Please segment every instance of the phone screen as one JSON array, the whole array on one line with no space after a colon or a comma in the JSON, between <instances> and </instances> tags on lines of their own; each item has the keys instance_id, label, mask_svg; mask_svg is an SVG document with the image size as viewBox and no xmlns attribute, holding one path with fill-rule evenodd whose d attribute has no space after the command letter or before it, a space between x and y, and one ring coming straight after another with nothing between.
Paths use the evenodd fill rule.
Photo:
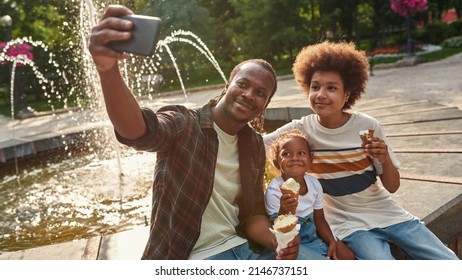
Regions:
<instances>
[{"instance_id":1,"label":"phone screen","mask_svg":"<svg viewBox=\"0 0 462 280\"><path fill-rule=\"evenodd\" d=\"M133 27L131 31L132 35L129 40L117 41L112 41L108 43L108 46L113 49L122 52L124 52L147 56L153 55L156 45L158 41L158 37L160 28L161 20L160 18L148 16L140 15L127 15L120 17L133 22Z\"/></svg>"}]
</instances>

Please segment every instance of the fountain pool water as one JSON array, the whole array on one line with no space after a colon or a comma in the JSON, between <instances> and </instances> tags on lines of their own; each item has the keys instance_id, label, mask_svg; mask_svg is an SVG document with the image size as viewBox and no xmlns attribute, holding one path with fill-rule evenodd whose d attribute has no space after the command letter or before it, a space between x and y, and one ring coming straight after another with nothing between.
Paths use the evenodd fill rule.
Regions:
<instances>
[{"instance_id":1,"label":"fountain pool water","mask_svg":"<svg viewBox=\"0 0 462 280\"><path fill-rule=\"evenodd\" d=\"M121 155L109 154L103 157L90 153L81 153L76 157L69 158L65 155L53 155L53 159L49 158L45 161L38 159L21 164L21 174L13 176L2 174L0 184L0 230L2 238L0 240L0 250L11 251L85 238L95 235L101 235L125 230L137 225L146 225L150 208L149 193L154 165L153 155L139 153L126 150ZM125 173L120 173L118 160L121 164L120 168ZM18 185L17 176L21 178Z\"/></svg>"},{"instance_id":2,"label":"fountain pool water","mask_svg":"<svg viewBox=\"0 0 462 280\"><path fill-rule=\"evenodd\" d=\"M87 138L82 138L74 145L63 140L59 148L44 155L38 155L28 160L2 165L0 173L0 251L13 251L112 233L149 223L151 199L150 194L156 155L137 152L119 145L114 139L112 129L106 126L85 134ZM126 61L122 68L127 82L135 94L139 95L143 106L153 101L157 95L154 87L147 86L141 82L146 76L151 77L157 73L161 61L165 55L174 66L187 104L188 98L181 75L169 45L173 43L186 43L194 47L210 61L225 82L225 77L218 64L206 46L196 35L187 31L177 30L159 41L155 55L147 58L133 56ZM91 102L73 109L82 113L87 117L78 123L101 122L101 111L104 111L101 98L99 81L86 44L91 29L104 6L99 2L96 9L93 1L81 0L79 26L81 51L76 55L81 59L86 78L80 83L76 83L74 89L88 93ZM25 58L14 61L2 55L2 59L13 63L22 62L25 66L33 67L50 95L64 95L73 93L60 93L59 89L40 75L40 69ZM65 69L51 60L56 68L56 73L73 83ZM34 41L30 38L17 40L24 40L36 46L47 48L42 44ZM64 119L63 114L54 114L55 119ZM14 125L11 132L14 136Z\"/></svg>"}]
</instances>

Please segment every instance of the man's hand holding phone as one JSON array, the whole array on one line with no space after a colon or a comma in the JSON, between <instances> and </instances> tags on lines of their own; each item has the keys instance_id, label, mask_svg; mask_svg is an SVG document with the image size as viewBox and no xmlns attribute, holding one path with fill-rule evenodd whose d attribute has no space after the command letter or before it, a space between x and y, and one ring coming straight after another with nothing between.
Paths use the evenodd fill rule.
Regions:
<instances>
[{"instance_id":1,"label":"man's hand holding phone","mask_svg":"<svg viewBox=\"0 0 462 280\"><path fill-rule=\"evenodd\" d=\"M149 56L154 54L155 49L158 39L159 32L160 28L161 20L160 18L141 15L133 15L129 15L121 16L122 19L131 21L133 23L133 27L131 30L131 36L129 40L112 41L108 43L108 46L115 50L122 52L126 52L145 56Z\"/></svg>"},{"instance_id":2,"label":"man's hand holding phone","mask_svg":"<svg viewBox=\"0 0 462 280\"><path fill-rule=\"evenodd\" d=\"M100 22L92 29L89 45L89 50L91 54L98 71L106 71L114 67L118 60L130 57L126 52L141 53L149 55L155 48L158 38L157 38L160 20L156 20L157 24L157 30L151 30L145 27L141 27L135 28L137 23L129 19L123 19L127 16L134 16L132 10L120 5L109 5L102 17ZM148 32L150 35L149 43L140 50L138 46L144 45L142 35L143 32ZM122 46L111 48L115 41L125 41L129 46L126 48ZM133 33L138 30L137 34ZM139 35L134 37L132 35Z\"/></svg>"}]
</instances>

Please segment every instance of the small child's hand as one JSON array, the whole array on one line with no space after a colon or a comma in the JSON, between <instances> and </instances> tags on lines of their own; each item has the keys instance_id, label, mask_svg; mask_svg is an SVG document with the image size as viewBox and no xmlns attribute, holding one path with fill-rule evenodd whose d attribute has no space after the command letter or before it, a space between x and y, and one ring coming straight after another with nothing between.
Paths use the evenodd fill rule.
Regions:
<instances>
[{"instance_id":1,"label":"small child's hand","mask_svg":"<svg viewBox=\"0 0 462 280\"><path fill-rule=\"evenodd\" d=\"M280 214L287 214L297 208L298 204L298 195L286 194L282 194L281 198L280 199ZM295 215L297 213L291 213Z\"/></svg>"},{"instance_id":2,"label":"small child's hand","mask_svg":"<svg viewBox=\"0 0 462 280\"><path fill-rule=\"evenodd\" d=\"M338 260L337 251L337 246L336 242L332 242L329 246L327 254L327 257L332 260Z\"/></svg>"}]
</instances>

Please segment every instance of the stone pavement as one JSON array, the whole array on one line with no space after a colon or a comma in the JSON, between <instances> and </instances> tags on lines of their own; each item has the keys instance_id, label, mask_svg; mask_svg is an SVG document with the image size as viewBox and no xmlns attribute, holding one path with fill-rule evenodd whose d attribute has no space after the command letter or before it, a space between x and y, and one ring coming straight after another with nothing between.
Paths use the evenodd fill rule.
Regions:
<instances>
[{"instance_id":1,"label":"stone pavement","mask_svg":"<svg viewBox=\"0 0 462 280\"><path fill-rule=\"evenodd\" d=\"M408 211L422 219L435 234L461 255L462 251L462 150L462 86L460 76L462 68L462 55L457 55L442 61L423 64L405 68L375 69L369 83L367 94L356 104L355 109L370 114L382 122L386 133L401 163L402 184L400 190L393 195ZM91 123L82 122L89 112L76 111L69 113L43 116L30 119L12 121L6 118L0 118L0 162L12 159L13 146L20 155L34 154L45 149L57 147L61 141L57 141L63 134L70 138L78 136L79 132L111 126L107 120ZM13 252L0 253L0 259L19 260L25 259L68 260L90 259L94 260L139 259L148 235L148 227L141 227L135 229L110 235ZM310 113L306 97L301 95L292 77L285 77L279 81L278 90L267 110L266 116L268 124L278 125L292 119ZM148 105L155 108L168 104L185 104L189 106L199 106L219 93L220 89L213 88L189 94L187 102L182 94L161 98Z\"/></svg>"}]
</instances>

